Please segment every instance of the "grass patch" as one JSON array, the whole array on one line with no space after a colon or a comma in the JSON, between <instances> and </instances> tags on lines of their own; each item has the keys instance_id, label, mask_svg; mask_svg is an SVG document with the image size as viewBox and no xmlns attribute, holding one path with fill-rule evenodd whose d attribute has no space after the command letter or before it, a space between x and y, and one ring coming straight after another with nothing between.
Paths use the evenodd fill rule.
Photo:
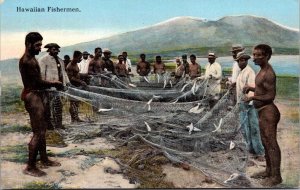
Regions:
<instances>
[{"instance_id":1,"label":"grass patch","mask_svg":"<svg viewBox=\"0 0 300 190\"><path fill-rule=\"evenodd\" d=\"M4 112L20 112L25 111L24 104L24 103L20 98L22 87L18 85L10 85L8 86L6 85L2 87L1 98L1 111Z\"/></svg>"},{"instance_id":2,"label":"grass patch","mask_svg":"<svg viewBox=\"0 0 300 190\"><path fill-rule=\"evenodd\" d=\"M162 155L160 151L140 142L133 145L120 148L116 150L119 153L115 157L119 158L122 163L125 163L131 167L126 175L131 179L137 179L140 185L138 188L174 188L173 183L165 181L165 175L161 166L171 162L167 158Z\"/></svg>"},{"instance_id":3,"label":"grass patch","mask_svg":"<svg viewBox=\"0 0 300 190\"><path fill-rule=\"evenodd\" d=\"M62 147L66 147L67 146L63 139L63 137L57 132L53 130L47 130L46 133L46 141L47 145L52 146Z\"/></svg>"},{"instance_id":4,"label":"grass patch","mask_svg":"<svg viewBox=\"0 0 300 190\"><path fill-rule=\"evenodd\" d=\"M282 98L289 99L298 99L299 97L299 77L281 76L277 76L276 88L277 92L277 96Z\"/></svg>"},{"instance_id":5,"label":"grass patch","mask_svg":"<svg viewBox=\"0 0 300 190\"><path fill-rule=\"evenodd\" d=\"M33 181L35 182L31 182L24 185L22 189L61 189L61 187L59 187L59 185L55 183L49 183L43 182Z\"/></svg>"},{"instance_id":6,"label":"grass patch","mask_svg":"<svg viewBox=\"0 0 300 190\"><path fill-rule=\"evenodd\" d=\"M3 133L10 133L17 132L22 133L22 134L31 132L31 127L27 125L15 125L11 126L3 126L0 128L0 132Z\"/></svg>"},{"instance_id":7,"label":"grass patch","mask_svg":"<svg viewBox=\"0 0 300 190\"><path fill-rule=\"evenodd\" d=\"M28 159L28 154L27 145L17 145L15 146L6 146L0 147L1 160L2 159L8 161L20 163L25 163Z\"/></svg>"}]
</instances>

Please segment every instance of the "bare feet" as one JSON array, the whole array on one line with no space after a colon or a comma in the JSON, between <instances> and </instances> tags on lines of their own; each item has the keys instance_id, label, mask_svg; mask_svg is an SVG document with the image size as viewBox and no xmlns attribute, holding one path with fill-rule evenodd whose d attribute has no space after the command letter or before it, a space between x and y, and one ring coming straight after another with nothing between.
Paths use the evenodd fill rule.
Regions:
<instances>
[{"instance_id":1,"label":"bare feet","mask_svg":"<svg viewBox=\"0 0 300 190\"><path fill-rule=\"evenodd\" d=\"M274 177L270 177L265 179L262 183L263 186L266 186L271 187L279 184L282 183L282 179L281 176L276 176Z\"/></svg>"},{"instance_id":2,"label":"bare feet","mask_svg":"<svg viewBox=\"0 0 300 190\"><path fill-rule=\"evenodd\" d=\"M271 175L266 172L266 171L263 171L255 173L249 177L252 177L250 178L258 179L262 179L266 178L270 176Z\"/></svg>"},{"instance_id":3,"label":"bare feet","mask_svg":"<svg viewBox=\"0 0 300 190\"><path fill-rule=\"evenodd\" d=\"M23 171L24 174L29 175L36 177L41 177L47 175L45 172L35 167L31 167L27 166Z\"/></svg>"},{"instance_id":4,"label":"bare feet","mask_svg":"<svg viewBox=\"0 0 300 190\"><path fill-rule=\"evenodd\" d=\"M255 160L256 160L260 162L264 162L265 161L265 157L261 155L257 156L256 155Z\"/></svg>"},{"instance_id":5,"label":"bare feet","mask_svg":"<svg viewBox=\"0 0 300 190\"><path fill-rule=\"evenodd\" d=\"M59 162L53 161L48 159L48 160L44 162L45 161L42 161L42 165L52 167L62 166L61 165Z\"/></svg>"}]
</instances>

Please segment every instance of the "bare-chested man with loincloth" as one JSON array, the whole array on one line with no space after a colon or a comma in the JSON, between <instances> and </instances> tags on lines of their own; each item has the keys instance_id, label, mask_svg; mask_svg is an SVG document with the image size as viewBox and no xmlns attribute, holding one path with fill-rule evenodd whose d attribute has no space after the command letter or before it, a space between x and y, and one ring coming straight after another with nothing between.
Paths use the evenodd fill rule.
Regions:
<instances>
[{"instance_id":1,"label":"bare-chested man with loincloth","mask_svg":"<svg viewBox=\"0 0 300 190\"><path fill-rule=\"evenodd\" d=\"M42 100L44 95L44 91L46 88L55 87L58 89L63 89L63 84L58 81L48 81L42 80L41 76L40 69L38 62L35 57L35 55L38 55L41 50L42 43L43 37L39 33L35 32L31 32L26 35L25 42L26 49L24 54L21 58L19 62L19 68L21 75L24 88L22 92L21 97L25 104L25 108L29 113L33 135L28 145L29 153L29 157L27 165L23 172L28 175L38 177L46 175L46 173L36 167L37 157L39 151L41 161L44 166L60 166L61 164L57 162L49 160L46 150L46 139L45 135L46 133L47 123L45 119L45 109Z\"/></svg>"},{"instance_id":2,"label":"bare-chested man with loincloth","mask_svg":"<svg viewBox=\"0 0 300 190\"><path fill-rule=\"evenodd\" d=\"M255 79L255 88L247 86L243 89L245 94L249 91L254 91L254 96L245 98L246 101L249 101L253 100L255 108L257 109L259 116L259 124L261 135L263 145L265 149L266 169L265 171L257 173L252 176L254 178L266 178L262 185L271 186L276 185L281 183L282 179L280 169L281 157L281 153L280 148L277 142L277 125L280 119L280 113L273 101L274 101L276 94L276 75L272 67L269 63L272 53L271 47L265 44L261 44L254 47L253 52L253 60L256 65L260 66L261 69L257 75Z\"/></svg>"}]
</instances>

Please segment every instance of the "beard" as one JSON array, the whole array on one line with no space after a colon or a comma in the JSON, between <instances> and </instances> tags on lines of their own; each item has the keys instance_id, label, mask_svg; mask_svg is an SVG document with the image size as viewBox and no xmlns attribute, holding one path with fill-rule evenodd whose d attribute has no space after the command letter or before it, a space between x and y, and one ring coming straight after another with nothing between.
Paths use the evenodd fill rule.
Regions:
<instances>
[{"instance_id":1,"label":"beard","mask_svg":"<svg viewBox=\"0 0 300 190\"><path fill-rule=\"evenodd\" d=\"M34 55L38 55L40 51L40 50L35 49L35 48L32 44L29 50L30 54Z\"/></svg>"}]
</instances>

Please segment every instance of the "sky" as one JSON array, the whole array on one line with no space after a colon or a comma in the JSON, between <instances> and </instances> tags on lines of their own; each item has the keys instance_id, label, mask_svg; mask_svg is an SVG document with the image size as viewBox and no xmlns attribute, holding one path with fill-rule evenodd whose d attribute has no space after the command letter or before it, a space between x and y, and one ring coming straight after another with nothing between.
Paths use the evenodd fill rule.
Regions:
<instances>
[{"instance_id":1,"label":"sky","mask_svg":"<svg viewBox=\"0 0 300 190\"><path fill-rule=\"evenodd\" d=\"M33 31L39 31L44 37L43 43L57 42L61 47L65 46L107 37L113 35L146 27L165 21L174 17L187 16L202 18L209 20L217 20L225 16L244 15L253 15L263 17L290 28L299 29L299 0L0 0L1 20L1 43L0 60L20 57L24 51L24 38L27 33ZM61 13L57 12L47 12L47 7L72 8L79 8L80 12L65 12ZM17 12L17 7L28 8L44 8L46 12Z\"/></svg>"}]
</instances>

